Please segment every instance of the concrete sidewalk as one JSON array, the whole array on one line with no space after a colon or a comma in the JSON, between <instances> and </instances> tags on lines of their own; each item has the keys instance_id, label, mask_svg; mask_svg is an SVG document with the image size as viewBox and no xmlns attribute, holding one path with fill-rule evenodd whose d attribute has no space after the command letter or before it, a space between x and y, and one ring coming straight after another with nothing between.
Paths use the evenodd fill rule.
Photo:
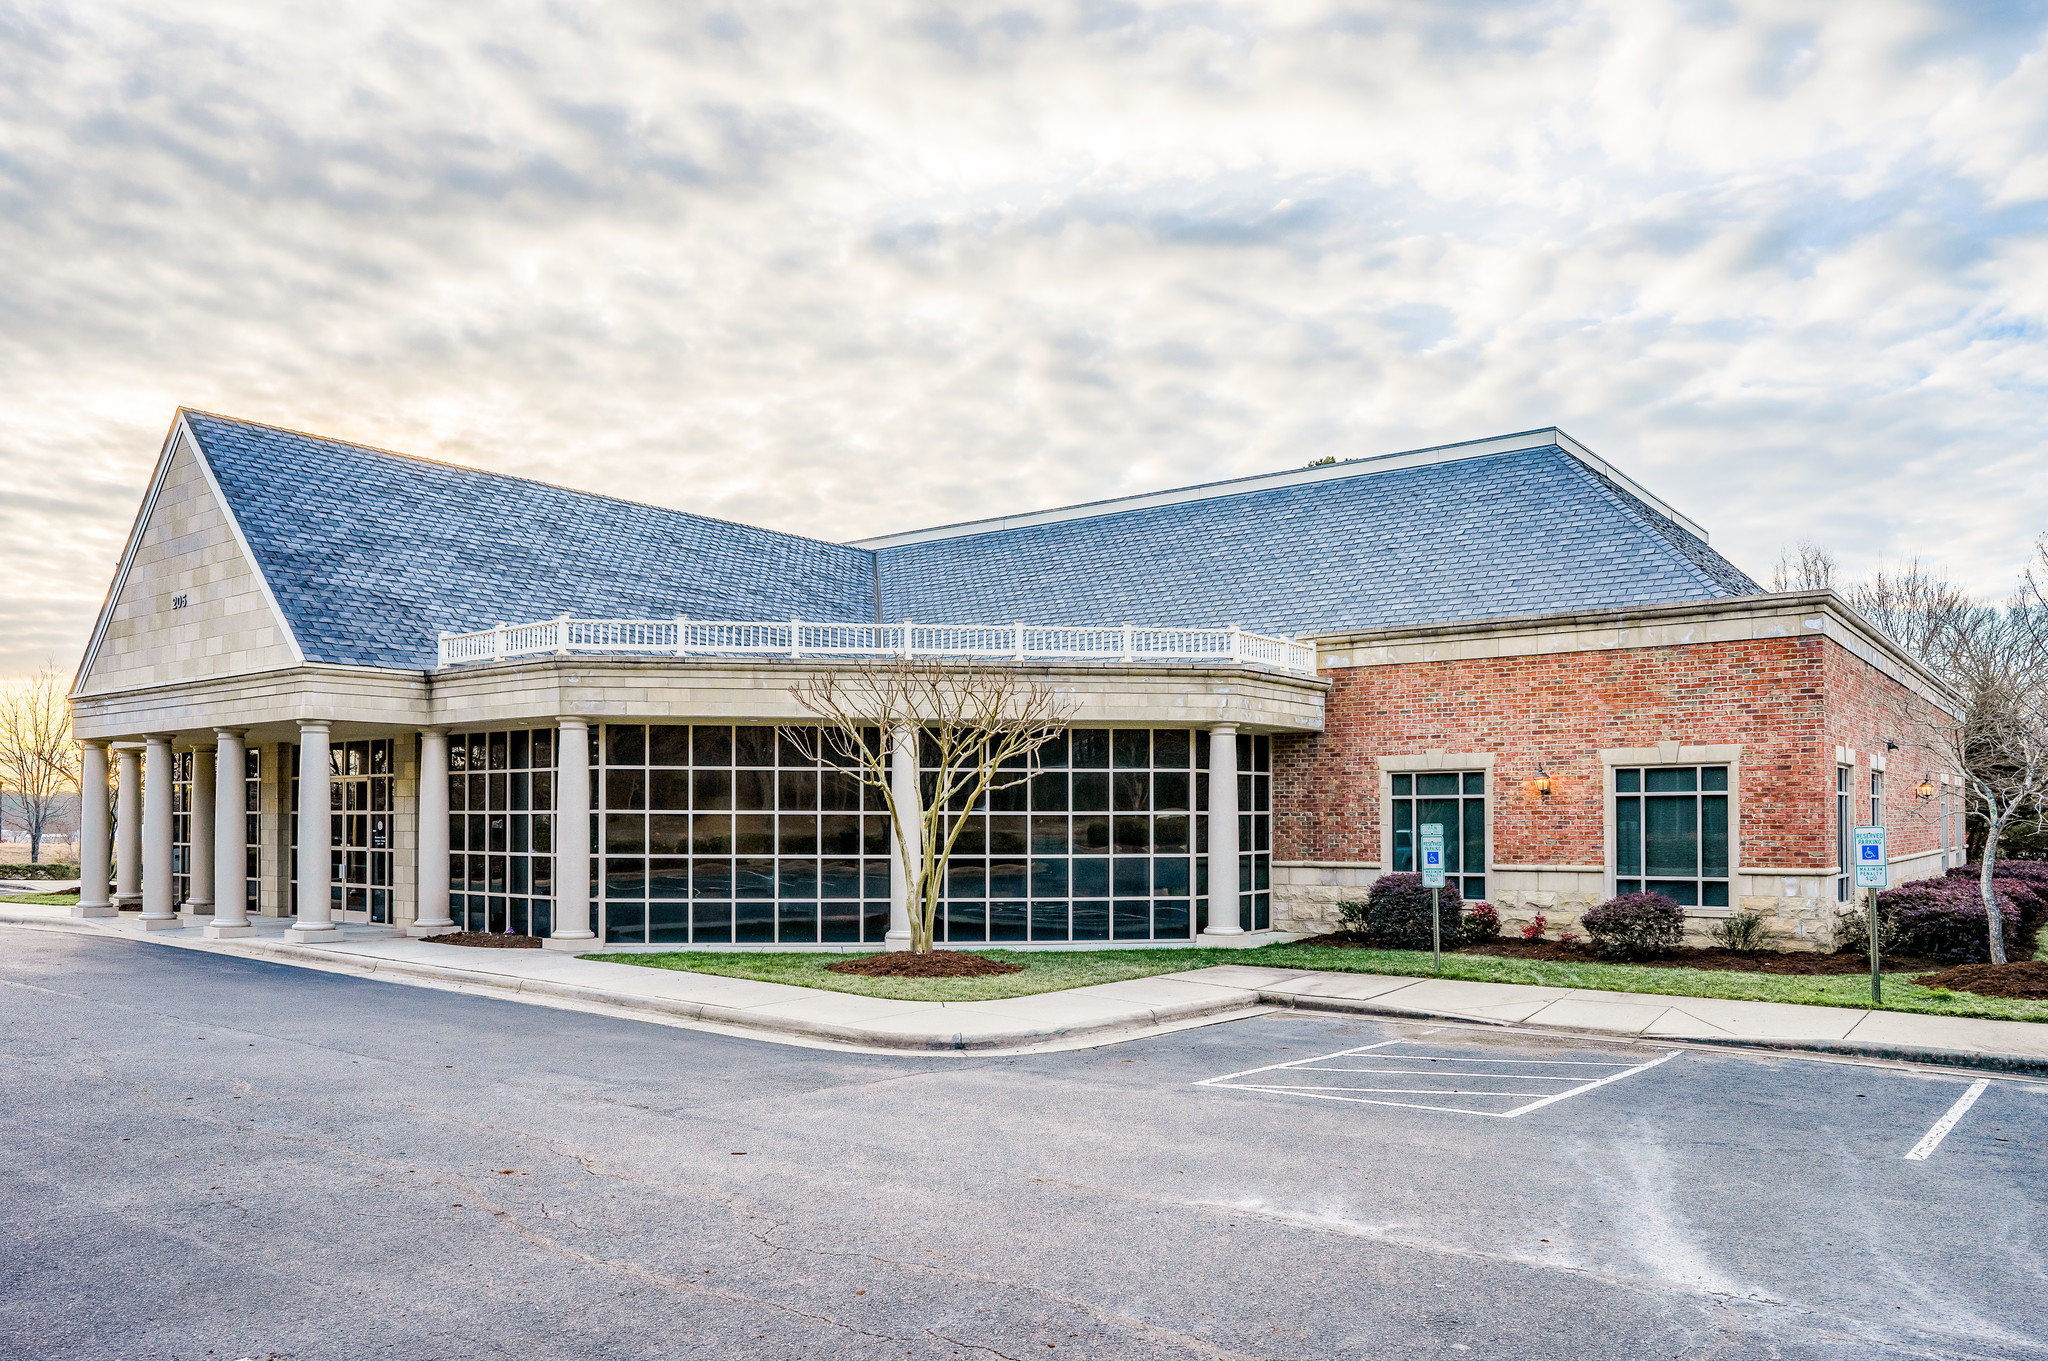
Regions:
<instances>
[{"instance_id":1,"label":"concrete sidewalk","mask_svg":"<svg viewBox=\"0 0 2048 1361\"><path fill-rule=\"evenodd\" d=\"M389 936L385 929L343 930L343 940L315 947L285 939L287 922L264 918L255 937L208 942L197 927L144 933L133 916L75 920L64 907L0 903L0 922L92 934L505 996L543 1004L606 1011L793 1042L890 1051L1013 1053L1098 1045L1282 1008L1479 1023L1685 1043L1740 1046L1972 1067L2048 1077L2048 1025L1867 1010L1229 965L1010 999L969 1002L898 1001L749 980L592 961L542 950L483 950Z\"/></svg>"}]
</instances>

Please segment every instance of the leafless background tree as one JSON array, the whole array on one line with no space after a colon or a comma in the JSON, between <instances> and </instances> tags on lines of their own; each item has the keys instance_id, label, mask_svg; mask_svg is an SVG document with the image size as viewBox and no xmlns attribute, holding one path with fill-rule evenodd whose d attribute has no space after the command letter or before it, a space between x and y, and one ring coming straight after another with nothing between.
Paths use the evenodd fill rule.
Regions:
<instances>
[{"instance_id":1,"label":"leafless background tree","mask_svg":"<svg viewBox=\"0 0 2048 1361\"><path fill-rule=\"evenodd\" d=\"M967 822L957 814L980 806L990 792L1015 786L1031 777L1036 752L1063 732L1072 714L1071 702L1049 685L1001 668L897 658L866 661L814 675L790 689L794 699L822 722L815 731L793 730L792 739L807 755L858 778L879 793L890 816L905 877L910 884L910 949L918 954L932 951L938 903L950 855ZM919 807L904 806L891 779L890 754L893 733L907 729L916 733L923 750Z\"/></svg>"},{"instance_id":2,"label":"leafless background tree","mask_svg":"<svg viewBox=\"0 0 2048 1361\"><path fill-rule=\"evenodd\" d=\"M1811 539L1802 539L1795 545L1783 550L1773 568L1771 591L1776 592L1820 590L1833 588L1837 572L1837 562L1826 549Z\"/></svg>"},{"instance_id":3,"label":"leafless background tree","mask_svg":"<svg viewBox=\"0 0 2048 1361\"><path fill-rule=\"evenodd\" d=\"M39 862L44 840L61 825L66 825L77 806L79 754L71 732L70 714L65 689L54 670L47 667L32 678L0 687L0 786L7 796L0 804L0 825L10 826L28 835L31 863Z\"/></svg>"},{"instance_id":4,"label":"leafless background tree","mask_svg":"<svg viewBox=\"0 0 2048 1361\"><path fill-rule=\"evenodd\" d=\"M1927 667L1955 696L1960 712L1952 716L1902 695L1887 707L1896 734L1909 747L1923 749L1949 770L1960 774L1987 920L1991 961L2005 963L2001 909L1992 887L1995 865L2013 832L2024 824L2048 826L2048 537L2042 538L2017 590L2001 609L1980 602L1916 558L1895 569L1880 566L1868 580L1837 589L1858 613ZM1834 586L1833 561L1824 549L1805 541L1781 556L1773 582L1804 582L1784 590Z\"/></svg>"}]
</instances>

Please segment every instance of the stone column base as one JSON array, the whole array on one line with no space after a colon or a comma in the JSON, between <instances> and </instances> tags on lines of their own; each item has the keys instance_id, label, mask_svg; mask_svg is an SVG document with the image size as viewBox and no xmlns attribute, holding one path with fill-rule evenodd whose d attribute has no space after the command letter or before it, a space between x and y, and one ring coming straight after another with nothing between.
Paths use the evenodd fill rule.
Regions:
<instances>
[{"instance_id":1,"label":"stone column base","mask_svg":"<svg viewBox=\"0 0 2048 1361\"><path fill-rule=\"evenodd\" d=\"M1253 933L1239 931L1227 933L1202 932L1197 934L1196 941L1198 945L1213 948L1241 948L1252 939Z\"/></svg>"},{"instance_id":2,"label":"stone column base","mask_svg":"<svg viewBox=\"0 0 2048 1361\"><path fill-rule=\"evenodd\" d=\"M884 951L895 952L909 951L912 947L912 939L909 932L891 932L885 934L884 945Z\"/></svg>"},{"instance_id":3,"label":"stone column base","mask_svg":"<svg viewBox=\"0 0 2048 1361\"><path fill-rule=\"evenodd\" d=\"M255 926L246 922L235 923L221 922L210 922L205 925L203 935L208 939L219 939L248 936L255 934Z\"/></svg>"},{"instance_id":4,"label":"stone column base","mask_svg":"<svg viewBox=\"0 0 2048 1361\"><path fill-rule=\"evenodd\" d=\"M452 921L440 923L412 923L405 928L405 935L412 938L422 938L462 931L464 927Z\"/></svg>"},{"instance_id":5,"label":"stone column base","mask_svg":"<svg viewBox=\"0 0 2048 1361\"><path fill-rule=\"evenodd\" d=\"M113 917L118 915L118 908L109 903L101 904L82 904L74 905L69 909L68 916L75 918Z\"/></svg>"},{"instance_id":6,"label":"stone column base","mask_svg":"<svg viewBox=\"0 0 2048 1361\"><path fill-rule=\"evenodd\" d=\"M340 938L341 934L338 926L332 923L322 924L296 924L289 928L286 934L289 939L296 941L321 942L331 942Z\"/></svg>"},{"instance_id":7,"label":"stone column base","mask_svg":"<svg viewBox=\"0 0 2048 1361\"><path fill-rule=\"evenodd\" d=\"M593 933L580 936L558 936L552 935L543 939L542 949L566 952L587 952L602 946Z\"/></svg>"},{"instance_id":8,"label":"stone column base","mask_svg":"<svg viewBox=\"0 0 2048 1361\"><path fill-rule=\"evenodd\" d=\"M213 920L214 914L209 904L206 911L202 912L190 909L181 910L178 914L181 924L188 927L209 925Z\"/></svg>"},{"instance_id":9,"label":"stone column base","mask_svg":"<svg viewBox=\"0 0 2048 1361\"><path fill-rule=\"evenodd\" d=\"M174 916L156 917L144 916L137 919L144 932L175 929L182 929L188 924Z\"/></svg>"}]
</instances>

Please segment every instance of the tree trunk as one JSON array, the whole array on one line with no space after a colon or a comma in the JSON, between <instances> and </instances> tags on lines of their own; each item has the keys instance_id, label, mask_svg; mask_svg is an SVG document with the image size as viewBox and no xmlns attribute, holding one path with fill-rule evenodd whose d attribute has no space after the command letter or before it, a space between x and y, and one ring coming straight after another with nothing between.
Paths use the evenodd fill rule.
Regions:
<instances>
[{"instance_id":1,"label":"tree trunk","mask_svg":"<svg viewBox=\"0 0 2048 1361\"><path fill-rule=\"evenodd\" d=\"M2003 942L2002 915L1993 886L1993 869L1999 836L2002 831L2002 821L1991 823L1980 870L1980 894L1986 910L1989 939L1990 962L2001 965L2007 962Z\"/></svg>"}]
</instances>

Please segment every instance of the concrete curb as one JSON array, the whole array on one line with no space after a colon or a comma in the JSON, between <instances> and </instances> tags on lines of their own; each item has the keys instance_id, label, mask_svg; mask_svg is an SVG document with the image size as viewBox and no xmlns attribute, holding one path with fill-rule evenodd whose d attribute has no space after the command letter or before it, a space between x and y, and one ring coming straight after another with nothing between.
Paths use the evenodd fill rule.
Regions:
<instances>
[{"instance_id":1,"label":"concrete curb","mask_svg":"<svg viewBox=\"0 0 2048 1361\"><path fill-rule=\"evenodd\" d=\"M245 939L198 944L138 938L137 943L172 945L247 958L313 964L369 976L392 975L509 994L541 996L745 1030L827 1041L864 1048L933 1053L964 1053L1025 1048L1222 1019L1269 1009L1250 999L1250 990L1217 988L1214 1000L1137 1008L1122 1016L1071 1026L1027 1027L998 1033L954 1034L948 1037L880 1032L857 1026L756 1014L750 1009L640 995L537 979L523 979L448 966L382 959L311 945ZM0 923L54 929L102 938L111 935L80 920L21 915L0 907Z\"/></svg>"},{"instance_id":2,"label":"concrete curb","mask_svg":"<svg viewBox=\"0 0 2048 1361\"><path fill-rule=\"evenodd\" d=\"M1422 1020L1542 1031L1609 1040L1632 1040L1878 1060L1999 1072L2048 1079L2048 1058L2019 1054L1861 1041L1724 1036L1648 1036L1530 1022L1512 1022L1378 1000L1305 995L1268 988L1218 986L1213 1000L1136 1008L1122 1016L1077 1025L1032 1027L970 1036L958 1031L949 1037L878 1032L857 1026L758 1014L750 1009L637 995L578 985L478 972L452 966L374 958L317 946L271 941L171 942L139 937L137 943L174 945L249 958L311 964L371 976L385 974L519 996L527 994L775 1035L818 1040L869 1049L932 1053L967 1053L1015 1050L1087 1039L1139 1038L1160 1028L1231 1019L1278 1010ZM107 938L111 933L75 919L25 915L0 906L0 922Z\"/></svg>"},{"instance_id":3,"label":"concrete curb","mask_svg":"<svg viewBox=\"0 0 2048 1361\"><path fill-rule=\"evenodd\" d=\"M1806 1053L1998 1071L2020 1076L2048 1077L2048 1058L2016 1054L1844 1040L1806 1040L1764 1037L1716 1036L1650 1036L1530 1022L1512 1022L1437 1009L1401 1006L1374 1000L1308 996L1261 989L1258 1001L1267 1006L1283 1009L1441 1021L1505 1028L1538 1030L1611 1040L1619 1039L1794 1053Z\"/></svg>"},{"instance_id":4,"label":"concrete curb","mask_svg":"<svg viewBox=\"0 0 2048 1361\"><path fill-rule=\"evenodd\" d=\"M236 942L235 952L306 960L331 966L339 964L365 974L397 974L515 994L525 993L664 1015L707 1023L833 1041L857 1046L923 1052L970 1052L1021 1047L1214 1018L1255 1009L1257 1004L1227 993L1214 1001L1143 1008L1123 1017L1074 1026L1029 1028L971 1036L958 1032L947 1038L877 1032L862 1027L754 1014L752 1010L638 995L543 980L514 979L451 967L357 957L306 945Z\"/></svg>"}]
</instances>

